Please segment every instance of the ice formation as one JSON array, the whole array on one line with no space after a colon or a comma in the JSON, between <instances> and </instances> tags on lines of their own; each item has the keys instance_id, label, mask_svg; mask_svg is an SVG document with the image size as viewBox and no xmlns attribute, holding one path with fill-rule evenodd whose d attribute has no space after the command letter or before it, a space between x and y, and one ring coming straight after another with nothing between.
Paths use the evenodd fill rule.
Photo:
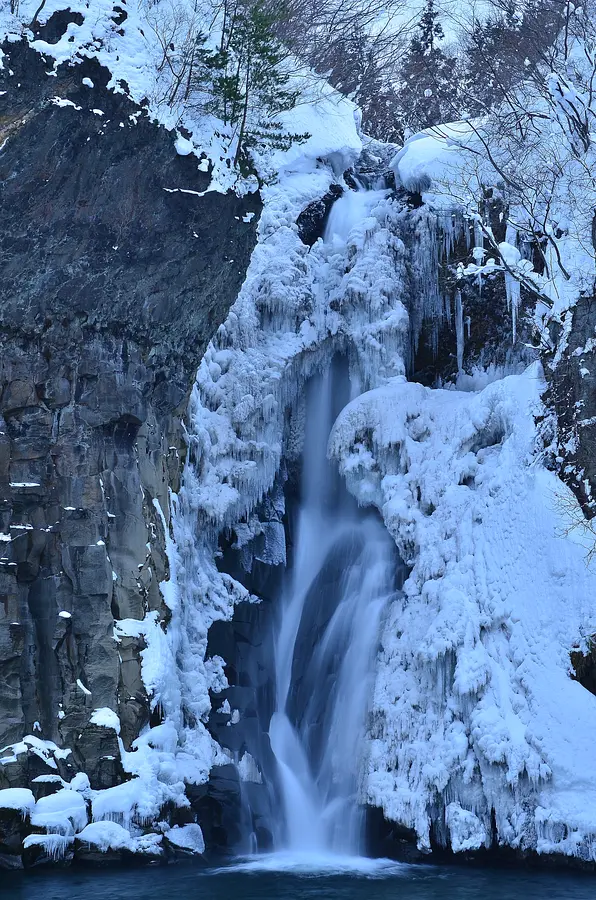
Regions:
<instances>
[{"instance_id":1,"label":"ice formation","mask_svg":"<svg viewBox=\"0 0 596 900\"><path fill-rule=\"evenodd\" d=\"M266 209L259 246L245 288L201 364L191 406L189 464L175 522L177 545L192 549L193 586L202 617L231 616L234 596L246 596L214 567L218 533L234 525L245 541L273 523L259 520L256 506L274 488L282 459L296 454L295 435L284 433L284 412L299 399L304 381L338 350L349 355L355 398L340 417L330 444L344 477L361 504L377 506L411 571L404 598L395 602L386 622L377 674L367 768L366 798L389 818L415 830L421 848L430 846L430 834L457 850L478 849L494 841L520 849L592 857L596 799L592 795L593 697L569 676L569 649L594 628L588 601L595 587L593 570L585 566L586 546L565 535L565 517L557 498L567 490L542 466L534 426L543 384L538 364L521 375L491 380L482 391L433 390L405 381L410 319L432 314L433 282L417 293L405 265L407 228L398 202L381 198L343 245L315 246L309 253L284 223L268 230L273 203ZM419 215L417 255L430 248L435 260L442 251L437 227ZM179 587L187 603L192 595L187 581ZM187 522L201 522L199 542Z\"/></svg>"},{"instance_id":2,"label":"ice formation","mask_svg":"<svg viewBox=\"0 0 596 900\"><path fill-rule=\"evenodd\" d=\"M177 667L168 677L175 676L181 706L172 708L172 721L182 710L184 723L178 731L182 747L197 768L202 765L204 781L212 765L229 759L214 742L203 724L210 711L209 688L218 691L227 686L221 658L205 659L208 629L215 619L232 617L235 602L252 599L244 587L216 568L219 533L233 525L241 546L264 534L265 562L281 562L286 547L281 520L283 501L277 482L283 458L300 451L300 436L286 433L287 411L300 400L306 380L323 366L336 349L349 353L362 386L373 386L380 370L382 378L403 371L403 354L407 341L408 318L394 285L402 283L403 243L392 233L391 224L401 211L380 192L374 209L352 232L348 240L316 245L310 252L300 240L292 223L301 209L324 192L334 175L331 167L314 167L308 179L301 173L286 176L283 188L271 188L261 225L261 241L255 251L245 285L225 324L219 329L200 366L189 410L189 460L180 494L174 501L171 571L176 583L175 613L166 638ZM169 715L168 682L156 686L155 698ZM257 515L256 506L269 496L264 513ZM326 283L320 284L318 272L323 271Z\"/></svg>"},{"instance_id":3,"label":"ice formation","mask_svg":"<svg viewBox=\"0 0 596 900\"><path fill-rule=\"evenodd\" d=\"M352 233L343 249L315 247L309 254L283 226L269 232L254 257L270 253L288 260L288 267L252 271L238 302L208 350L197 379L190 416L191 461L184 490L201 525L204 581L209 587L207 610L230 616L232 588L215 569L216 535L224 528L244 522L246 540L265 526L254 510L274 485L282 458L296 454L295 436L284 434L284 411L298 401L304 381L339 349L349 356L355 398L339 418L330 446L344 476L361 504L377 506L411 571L403 599L396 600L385 624L371 719L366 791L369 803L382 807L387 818L414 829L421 847L429 847L431 834L457 851L481 848L495 842L520 849L593 858L596 800L593 793L594 698L569 676L569 649L595 628L589 600L595 586L595 571L585 565L585 544L565 534L566 489L542 465L533 419L541 410L542 375L537 364L518 376L490 379L482 391L433 390L405 381L410 318L432 315L433 282L417 293L404 265L406 228L398 203L384 198ZM440 229L420 213L417 255L429 248ZM447 229L430 249L436 261Z\"/></svg>"},{"instance_id":4,"label":"ice formation","mask_svg":"<svg viewBox=\"0 0 596 900\"><path fill-rule=\"evenodd\" d=\"M569 650L585 628L594 627L590 602L596 573L585 565L585 547L563 534L562 497L567 489L539 464L533 415L540 409L541 375L537 363L522 375L502 378L477 393L433 390L400 379L356 399L341 413L331 439L331 449L360 503L376 505L412 572L404 587L404 598L396 600L386 622L375 690L368 775L369 801L383 808L387 817L415 829L422 846L429 846L431 827L458 848L488 845L492 837L512 847L591 857L596 821L591 750L596 733L595 698L569 677Z\"/></svg>"}]
</instances>

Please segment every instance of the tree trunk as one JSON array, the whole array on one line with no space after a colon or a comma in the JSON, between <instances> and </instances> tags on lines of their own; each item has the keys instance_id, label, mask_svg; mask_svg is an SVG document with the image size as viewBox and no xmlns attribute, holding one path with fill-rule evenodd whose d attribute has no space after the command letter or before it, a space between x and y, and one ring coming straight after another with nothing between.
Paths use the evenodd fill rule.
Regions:
<instances>
[{"instance_id":1,"label":"tree trunk","mask_svg":"<svg viewBox=\"0 0 596 900\"><path fill-rule=\"evenodd\" d=\"M249 102L250 65L251 63L250 54L247 59L247 63L246 86L243 109L242 117L237 147L234 159L234 166L236 167L240 160L242 151L246 128L247 117Z\"/></svg>"}]
</instances>

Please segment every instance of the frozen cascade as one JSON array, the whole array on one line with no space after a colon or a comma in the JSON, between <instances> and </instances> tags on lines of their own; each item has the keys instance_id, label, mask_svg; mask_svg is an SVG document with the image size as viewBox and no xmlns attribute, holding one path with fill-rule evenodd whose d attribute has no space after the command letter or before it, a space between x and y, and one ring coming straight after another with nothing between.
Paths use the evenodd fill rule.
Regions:
<instances>
[{"instance_id":1,"label":"frozen cascade","mask_svg":"<svg viewBox=\"0 0 596 900\"><path fill-rule=\"evenodd\" d=\"M342 377L338 367L331 367L310 385L306 406L306 420L302 466L302 495L297 519L294 561L282 594L282 615L275 648L277 706L271 720L269 734L278 769L277 778L282 799L283 818L274 825L277 845L292 852L358 854L361 850L362 815L359 794L368 705L372 691L374 662L382 612L395 593L397 563L395 545L378 519L359 510L327 460L327 442L338 408ZM347 191L333 206L324 236L327 243L345 242L353 226L364 219L386 194L384 190Z\"/></svg>"},{"instance_id":2,"label":"frozen cascade","mask_svg":"<svg viewBox=\"0 0 596 900\"><path fill-rule=\"evenodd\" d=\"M388 195L389 191L382 188L369 190L359 183L359 189L355 191L351 190L345 191L332 206L325 229L324 239L327 243L339 240L345 243L353 227L367 218L379 201Z\"/></svg>"}]
</instances>

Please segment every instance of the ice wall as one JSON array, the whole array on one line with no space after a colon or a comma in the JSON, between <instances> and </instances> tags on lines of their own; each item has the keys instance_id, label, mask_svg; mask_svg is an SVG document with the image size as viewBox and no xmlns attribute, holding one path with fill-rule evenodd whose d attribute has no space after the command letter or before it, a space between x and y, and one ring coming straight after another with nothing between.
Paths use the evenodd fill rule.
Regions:
<instances>
[{"instance_id":1,"label":"ice wall","mask_svg":"<svg viewBox=\"0 0 596 900\"><path fill-rule=\"evenodd\" d=\"M299 455L303 435L299 426L288 427L288 412L299 403L307 379L327 363L337 350L347 354L356 383L367 389L405 371L403 360L408 340L408 316L401 299L405 285L404 245L396 233L401 206L383 197L345 241L317 244L311 249L302 244L292 224L300 209L321 193L321 188L333 175L325 167L305 178L288 179L280 196L270 196L247 281L225 324L220 327L201 364L189 409L189 455L183 486L175 505L174 530L177 557L183 559L175 574L180 606L169 629L180 674L182 718L192 724L186 739L195 742L200 732L206 759L212 758L213 743L202 725L210 708L208 688L222 689L224 676L221 659L204 660L209 625L217 618L231 618L236 600L248 598L245 588L217 570L218 537L226 529L233 529L237 547L248 548L256 537L264 536L265 560L274 563L285 560L285 539L280 519L283 508L275 510L270 503L257 508L279 480L282 459Z\"/></svg>"},{"instance_id":2,"label":"ice wall","mask_svg":"<svg viewBox=\"0 0 596 900\"><path fill-rule=\"evenodd\" d=\"M506 377L477 393L433 390L398 379L353 401L338 418L330 446L356 498L379 509L405 560L413 569L386 622L375 693L368 775L369 802L383 808L386 817L415 830L421 847L430 847L431 836L457 850L475 850L496 843L524 851L567 854L593 860L596 829L596 766L592 751L596 737L596 698L569 677L569 650L583 630L595 627L591 600L596 584L595 568L585 565L585 547L564 531L567 489L540 464L534 421L543 385L538 363L519 376Z\"/></svg>"}]
</instances>

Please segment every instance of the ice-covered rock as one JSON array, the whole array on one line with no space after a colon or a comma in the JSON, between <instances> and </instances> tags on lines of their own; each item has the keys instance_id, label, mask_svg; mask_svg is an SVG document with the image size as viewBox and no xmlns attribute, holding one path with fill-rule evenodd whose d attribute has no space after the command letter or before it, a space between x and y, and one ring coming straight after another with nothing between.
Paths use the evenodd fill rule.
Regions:
<instances>
[{"instance_id":1,"label":"ice-covered rock","mask_svg":"<svg viewBox=\"0 0 596 900\"><path fill-rule=\"evenodd\" d=\"M199 855L203 854L205 850L205 844L201 828L198 824L191 823L181 826L177 825L167 831L164 838L176 849Z\"/></svg>"},{"instance_id":2,"label":"ice-covered rock","mask_svg":"<svg viewBox=\"0 0 596 900\"><path fill-rule=\"evenodd\" d=\"M35 799L31 790L27 788L8 788L0 791L0 809L13 810L17 810L23 816L30 815L35 805Z\"/></svg>"},{"instance_id":3,"label":"ice-covered rock","mask_svg":"<svg viewBox=\"0 0 596 900\"><path fill-rule=\"evenodd\" d=\"M589 599L596 588L596 570L585 564L586 542L566 535L565 487L540 466L533 415L540 411L541 373L537 363L522 374L491 383L477 394L433 390L398 379L356 399L340 415L329 444L350 487L361 503L376 505L411 570L402 598L396 600L385 623L372 713L367 788L370 803L383 808L387 817L417 831L420 846L429 847L430 827L456 850L473 849L487 842L493 817L499 842L519 849L591 857L596 825L596 770L591 749L596 739L596 699L569 676L569 650L584 629L596 626ZM445 810L445 834L441 834L439 809Z\"/></svg>"},{"instance_id":4,"label":"ice-covered rock","mask_svg":"<svg viewBox=\"0 0 596 900\"><path fill-rule=\"evenodd\" d=\"M51 833L67 835L74 835L75 831L80 831L87 823L88 819L86 803L80 792L65 788L54 793L40 798L31 812L31 824L36 827L44 828Z\"/></svg>"},{"instance_id":5,"label":"ice-covered rock","mask_svg":"<svg viewBox=\"0 0 596 900\"><path fill-rule=\"evenodd\" d=\"M76 835L77 840L82 843L93 847L104 854L109 850L123 850L121 849L133 850L133 840L128 830L114 821L99 821L90 823Z\"/></svg>"}]
</instances>

